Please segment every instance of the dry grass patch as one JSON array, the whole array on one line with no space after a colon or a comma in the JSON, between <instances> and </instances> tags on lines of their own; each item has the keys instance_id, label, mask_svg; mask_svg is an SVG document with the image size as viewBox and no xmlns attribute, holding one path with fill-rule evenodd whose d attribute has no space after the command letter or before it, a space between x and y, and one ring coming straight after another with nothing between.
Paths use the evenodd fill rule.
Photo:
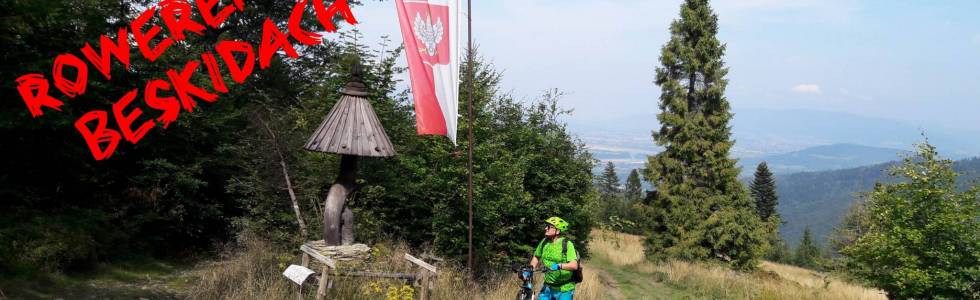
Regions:
<instances>
[{"instance_id":1,"label":"dry grass patch","mask_svg":"<svg viewBox=\"0 0 980 300\"><path fill-rule=\"evenodd\" d=\"M597 230L591 235L595 238L590 243L593 256L616 267L629 269L631 275L648 279L651 286L658 282L700 297L716 299L863 299L871 300L886 299L882 292L845 282L829 275L805 269L768 262L763 262L757 271L750 273L735 272L723 266L679 261L655 262L646 261L643 256L642 237ZM642 284L634 280L634 284Z\"/></svg>"},{"instance_id":2,"label":"dry grass patch","mask_svg":"<svg viewBox=\"0 0 980 300\"><path fill-rule=\"evenodd\" d=\"M191 286L186 295L188 299L296 299L297 286L280 274L290 264L299 264L298 254L284 252L251 235L245 234L239 240L238 249L220 260L200 264L188 274L196 284ZM479 282L471 279L471 275L455 265L439 265L439 274L430 293L431 299L514 299L520 282L514 273L503 273L490 276L491 279ZM335 277L334 286L329 290L327 299L417 299L418 288L399 280L379 280L362 278ZM339 264L339 268L391 273L415 273L419 268L402 258L409 249L403 244L381 244L374 246L369 259L359 263L344 262ZM584 282L578 286L575 299L580 300L606 299L602 294L601 281L595 273L586 269ZM309 284L303 289L307 299L313 299L316 287ZM536 287L540 287L541 277L538 278ZM311 266L311 269L318 270L320 266Z\"/></svg>"},{"instance_id":3,"label":"dry grass patch","mask_svg":"<svg viewBox=\"0 0 980 300\"><path fill-rule=\"evenodd\" d=\"M507 300L514 299L518 292L520 283L515 274L502 274L490 282L485 293L479 295L478 299L497 300ZM585 268L583 275L583 282L577 285L574 298L577 300L588 300L607 299L603 282L595 271ZM536 275L535 293L540 290L542 279L540 274Z\"/></svg>"},{"instance_id":4,"label":"dry grass patch","mask_svg":"<svg viewBox=\"0 0 980 300\"><path fill-rule=\"evenodd\" d=\"M591 233L591 238L589 246L590 252L594 258L606 260L617 266L627 266L639 263L645 261L644 249L642 237L623 233L600 230L593 230Z\"/></svg>"},{"instance_id":5,"label":"dry grass patch","mask_svg":"<svg viewBox=\"0 0 980 300\"><path fill-rule=\"evenodd\" d=\"M778 275L785 280L793 282L805 288L826 290L826 295L832 299L888 299L882 291L868 288L841 280L831 275L793 266L792 266L765 261L760 264L760 269L777 273Z\"/></svg>"},{"instance_id":6,"label":"dry grass patch","mask_svg":"<svg viewBox=\"0 0 980 300\"><path fill-rule=\"evenodd\" d=\"M278 267L283 263L282 259L269 244L249 234L244 234L239 239L239 244L244 250L240 252L231 253L222 260L200 264L188 274L196 283L189 288L187 292L188 299L285 299L288 294L296 292L289 281L283 279Z\"/></svg>"}]
</instances>

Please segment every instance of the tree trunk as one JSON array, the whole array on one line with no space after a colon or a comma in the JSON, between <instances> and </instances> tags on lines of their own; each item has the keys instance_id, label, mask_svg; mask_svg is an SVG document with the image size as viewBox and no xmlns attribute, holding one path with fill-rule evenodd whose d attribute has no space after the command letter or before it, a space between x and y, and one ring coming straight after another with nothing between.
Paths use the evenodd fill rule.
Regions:
<instances>
[{"instance_id":1,"label":"tree trunk","mask_svg":"<svg viewBox=\"0 0 980 300\"><path fill-rule=\"evenodd\" d=\"M301 234L304 241L308 238L308 231L305 222L302 217L299 205L294 192L288 173L285 161L281 160L280 162L290 198L292 202L292 205L296 219L297 219Z\"/></svg>"},{"instance_id":2,"label":"tree trunk","mask_svg":"<svg viewBox=\"0 0 980 300\"><path fill-rule=\"evenodd\" d=\"M301 237L304 241L308 239L308 232L306 224L302 217L300 208L293 189L286 164L284 156L279 148L277 139L274 133L265 121L260 116L258 119L266 129L272 139L274 148L280 159L280 163L287 188L291 201L295 216L297 220L300 231Z\"/></svg>"},{"instance_id":3,"label":"tree trunk","mask_svg":"<svg viewBox=\"0 0 980 300\"><path fill-rule=\"evenodd\" d=\"M346 227L350 227L350 237L353 238L353 224L348 224L344 225L344 212L346 208L346 201L348 197L354 190L357 165L357 157L352 155L342 155L341 160L341 165L339 174L335 182L328 191L325 202L323 218L324 226L324 238L326 245L331 246L342 245L344 241L342 232ZM353 217L351 213L351 223L353 222Z\"/></svg>"}]
</instances>

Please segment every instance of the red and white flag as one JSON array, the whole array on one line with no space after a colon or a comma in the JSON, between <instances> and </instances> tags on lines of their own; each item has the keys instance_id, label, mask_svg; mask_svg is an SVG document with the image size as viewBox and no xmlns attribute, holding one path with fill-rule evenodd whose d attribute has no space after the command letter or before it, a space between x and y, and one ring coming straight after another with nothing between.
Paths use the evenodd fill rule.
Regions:
<instances>
[{"instance_id":1,"label":"red and white flag","mask_svg":"<svg viewBox=\"0 0 980 300\"><path fill-rule=\"evenodd\" d=\"M458 32L459 8L459 0L395 0L407 58L416 116L418 134L447 135L455 145L458 113L459 59L459 36Z\"/></svg>"}]
</instances>

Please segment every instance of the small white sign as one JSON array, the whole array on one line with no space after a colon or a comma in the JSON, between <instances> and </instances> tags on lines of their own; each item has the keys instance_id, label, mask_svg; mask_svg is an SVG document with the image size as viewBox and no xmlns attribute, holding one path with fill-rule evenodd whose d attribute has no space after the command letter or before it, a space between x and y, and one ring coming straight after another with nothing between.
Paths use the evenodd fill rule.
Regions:
<instances>
[{"instance_id":1,"label":"small white sign","mask_svg":"<svg viewBox=\"0 0 980 300\"><path fill-rule=\"evenodd\" d=\"M283 273L288 279L294 282L300 286L310 275L316 272L303 266L295 265L290 265Z\"/></svg>"}]
</instances>

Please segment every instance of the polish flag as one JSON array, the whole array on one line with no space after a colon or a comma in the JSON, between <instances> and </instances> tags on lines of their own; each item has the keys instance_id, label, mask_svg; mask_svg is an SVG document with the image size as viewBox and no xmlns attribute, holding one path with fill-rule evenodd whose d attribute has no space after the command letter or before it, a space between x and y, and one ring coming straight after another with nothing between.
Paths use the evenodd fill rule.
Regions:
<instances>
[{"instance_id":1,"label":"polish flag","mask_svg":"<svg viewBox=\"0 0 980 300\"><path fill-rule=\"evenodd\" d=\"M415 108L418 134L446 135L455 145L458 113L459 61L459 36L458 32L459 6L458 0L395 0L407 58Z\"/></svg>"}]
</instances>

